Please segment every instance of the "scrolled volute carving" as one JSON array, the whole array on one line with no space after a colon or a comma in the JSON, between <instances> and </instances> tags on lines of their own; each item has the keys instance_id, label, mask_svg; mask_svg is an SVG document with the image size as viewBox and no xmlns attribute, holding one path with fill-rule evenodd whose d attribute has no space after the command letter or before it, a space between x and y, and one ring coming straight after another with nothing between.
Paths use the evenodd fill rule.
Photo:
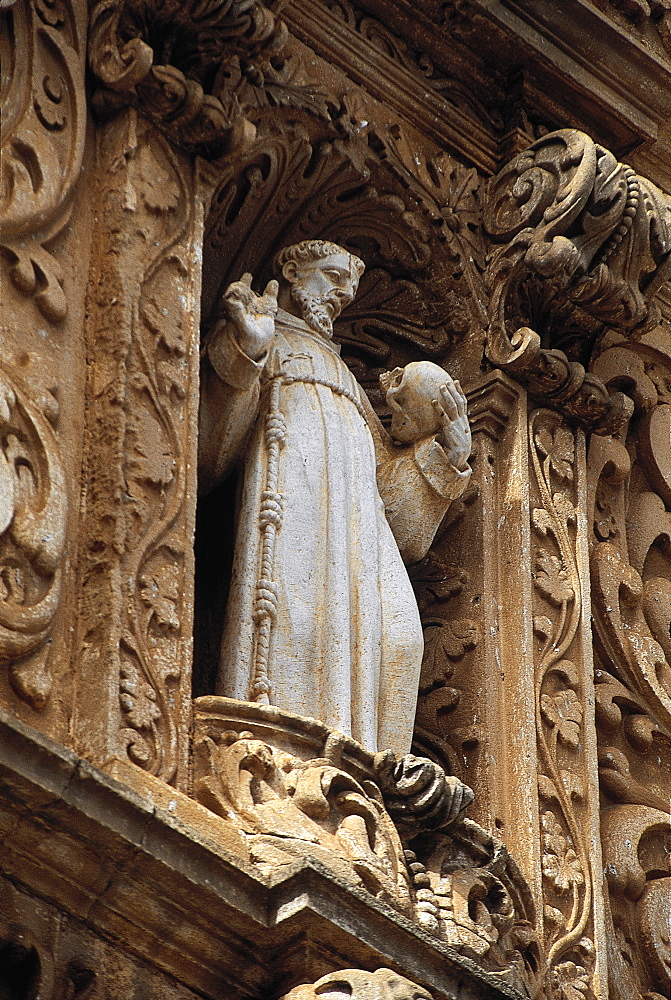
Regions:
<instances>
[{"instance_id":1,"label":"scrolled volute carving","mask_svg":"<svg viewBox=\"0 0 671 1000\"><path fill-rule=\"evenodd\" d=\"M463 815L473 792L432 762L412 755L373 754L351 738L319 722L271 706L206 695L195 701L194 797L235 827L246 845L251 863L265 875L290 862L316 862L344 882L366 891L404 914L429 933L532 995L538 950L533 901L529 887L504 845Z\"/></svg>"},{"instance_id":2,"label":"scrolled volute carving","mask_svg":"<svg viewBox=\"0 0 671 1000\"><path fill-rule=\"evenodd\" d=\"M376 754L374 763L376 778L382 791L387 809L402 835L413 836L420 832L448 828L460 821L474 797L473 791L456 777L446 774L441 767L429 759L408 754L399 757L389 751Z\"/></svg>"},{"instance_id":3,"label":"scrolled volute carving","mask_svg":"<svg viewBox=\"0 0 671 1000\"><path fill-rule=\"evenodd\" d=\"M82 163L86 125L86 112L81 30L68 2L55 12L47 4L31 4L26 1L5 4L0 12L0 31L24 58L19 60L6 59L6 81L3 87L3 120L0 168L3 195L0 207L0 258L7 268L11 282L20 293L31 298L46 320L60 323L68 312L62 268L48 247L68 222Z\"/></svg>"},{"instance_id":4,"label":"scrolled volute carving","mask_svg":"<svg viewBox=\"0 0 671 1000\"><path fill-rule=\"evenodd\" d=\"M285 25L259 0L232 0L228 3L141 3L136 0L102 0L92 11L89 38L89 62L100 87L94 98L94 108L107 115L126 105L136 107L176 145L187 151L214 158L250 145L256 134L255 122L268 108L288 107L305 111L312 116L328 119L332 102L318 87L296 83L297 61L287 50L288 33Z\"/></svg>"},{"instance_id":5,"label":"scrolled volute carving","mask_svg":"<svg viewBox=\"0 0 671 1000\"><path fill-rule=\"evenodd\" d=\"M95 96L94 105L101 112L111 112L125 105L136 106L173 141L183 148L206 155L218 155L250 140L254 135L254 126L243 116L235 88L221 82L223 65L236 60L238 83L240 54L251 56L267 45L272 51L267 58L276 57L286 38L286 29L259 0L235 0L231 3L143 4L127 0L101 0L91 14L89 38L89 64L102 87Z\"/></svg>"},{"instance_id":6,"label":"scrolled volute carving","mask_svg":"<svg viewBox=\"0 0 671 1000\"><path fill-rule=\"evenodd\" d=\"M18 696L36 710L44 707L50 694L52 681L48 666L50 628L59 605L67 511L65 475L58 443L47 415L53 420L57 412L56 401L49 395L45 400L45 411L32 401L7 368L0 367L0 662L8 668L10 682Z\"/></svg>"},{"instance_id":7,"label":"scrolled volute carving","mask_svg":"<svg viewBox=\"0 0 671 1000\"><path fill-rule=\"evenodd\" d=\"M512 161L493 179L484 213L484 226L494 242L505 244L491 254L486 276L492 302L487 344L487 356L496 365L510 371L538 397L561 404L565 413L603 433L614 433L631 417L632 405L618 392L611 397L600 380L552 345L574 328L591 330L593 340L602 323L629 332L657 319L650 299L668 275L671 264L671 206L666 195L581 132L567 128L542 137Z\"/></svg>"},{"instance_id":8,"label":"scrolled volute carving","mask_svg":"<svg viewBox=\"0 0 671 1000\"><path fill-rule=\"evenodd\" d=\"M412 908L409 881L401 843L376 785L361 774L355 776L342 757L348 739L335 732L327 736L322 755L305 760L289 750L278 747L248 730L219 730L209 726L209 735L198 735L195 750L195 795L200 802L233 823L247 840L252 859L259 867L271 869L286 858L312 857L346 881L366 888L370 893L410 915ZM281 713L282 721L294 717Z\"/></svg>"},{"instance_id":9,"label":"scrolled volute carving","mask_svg":"<svg viewBox=\"0 0 671 1000\"><path fill-rule=\"evenodd\" d=\"M372 973L358 969L349 969L325 975L313 984L299 985L284 996L281 1000L316 1000L320 998L327 1000L431 1000L431 995L418 985L386 968L381 968Z\"/></svg>"}]
</instances>

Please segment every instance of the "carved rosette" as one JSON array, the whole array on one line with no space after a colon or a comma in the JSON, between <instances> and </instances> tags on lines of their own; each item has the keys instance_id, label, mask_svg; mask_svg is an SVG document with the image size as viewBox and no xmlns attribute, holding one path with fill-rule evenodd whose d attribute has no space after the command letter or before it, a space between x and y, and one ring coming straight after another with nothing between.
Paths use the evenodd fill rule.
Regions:
<instances>
[{"instance_id":1,"label":"carved rosette","mask_svg":"<svg viewBox=\"0 0 671 1000\"><path fill-rule=\"evenodd\" d=\"M67 511L67 494L61 451L52 426L58 412L56 400L48 393L41 408L32 400L14 373L0 364L0 662L8 671L11 685L18 696L36 710L43 709L50 695L52 680L49 665L50 646L49 635L59 605Z\"/></svg>"},{"instance_id":2,"label":"carved rosette","mask_svg":"<svg viewBox=\"0 0 671 1000\"><path fill-rule=\"evenodd\" d=\"M1 52L7 83L3 85L2 155L0 159L0 256L14 287L32 299L47 321L62 322L67 310L62 270L49 251L50 242L64 229L72 208L72 199L82 165L86 119L82 26L85 22L85 5L77 0L11 0L0 9Z\"/></svg>"}]
</instances>

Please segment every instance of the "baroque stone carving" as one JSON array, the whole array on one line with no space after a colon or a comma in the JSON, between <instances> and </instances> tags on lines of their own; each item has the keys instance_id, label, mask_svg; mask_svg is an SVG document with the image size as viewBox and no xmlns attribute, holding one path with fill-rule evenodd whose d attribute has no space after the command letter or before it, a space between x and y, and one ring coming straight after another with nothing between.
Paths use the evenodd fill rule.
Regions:
<instances>
[{"instance_id":1,"label":"baroque stone carving","mask_svg":"<svg viewBox=\"0 0 671 1000\"><path fill-rule=\"evenodd\" d=\"M188 616L191 571L189 534L192 515L184 502L191 488L188 456L196 406L187 368L197 363L195 302L197 276L191 273L189 251L198 226L198 192L191 168L172 151L165 139L130 110L117 117L101 136L101 209L109 224L100 234L89 291L88 355L90 379L86 449L88 478L81 555L81 676L95 690L101 679L100 656L117 677L120 733L87 735L86 739L112 740L112 747L88 747L87 753L122 756L127 751L132 761L169 781L174 779L180 752L178 740L186 694L179 685L191 640ZM135 223L127 240L125 222L130 212ZM105 698L110 688L107 680L98 697Z\"/></svg>"},{"instance_id":2,"label":"baroque stone carving","mask_svg":"<svg viewBox=\"0 0 671 1000\"><path fill-rule=\"evenodd\" d=\"M327 6L332 15L364 37L373 49L399 64L435 91L449 103L474 115L496 133L503 129L503 119L496 110L487 108L477 97L457 80L440 71L426 53L414 49L380 20L362 13L348 0L327 0Z\"/></svg>"},{"instance_id":3,"label":"baroque stone carving","mask_svg":"<svg viewBox=\"0 0 671 1000\"><path fill-rule=\"evenodd\" d=\"M357 969L348 969L324 976L313 984L297 986L282 998L282 1000L315 1000L322 997L328 1000L431 1000L430 994L420 987L389 969L381 968L372 973Z\"/></svg>"},{"instance_id":4,"label":"baroque stone carving","mask_svg":"<svg viewBox=\"0 0 671 1000\"><path fill-rule=\"evenodd\" d=\"M3 364L0 368L0 662L8 670L11 684L18 696L35 709L43 709L49 696L52 682L49 667L49 634L59 605L67 511L67 492L60 448L52 426L58 416L58 405L51 393L44 393L41 406L31 398L15 373Z\"/></svg>"},{"instance_id":5,"label":"baroque stone carving","mask_svg":"<svg viewBox=\"0 0 671 1000\"><path fill-rule=\"evenodd\" d=\"M651 297L668 275L671 264L671 206L666 195L581 132L564 129L542 137L504 168L492 183L484 216L485 228L495 242L505 244L492 254L486 276L491 297L487 357L521 379L533 394L550 397L571 417L586 421L602 434L620 429L631 414L631 404L619 393L609 396L600 380L553 345L582 327L597 333L603 323L628 332L657 322Z\"/></svg>"},{"instance_id":6,"label":"baroque stone carving","mask_svg":"<svg viewBox=\"0 0 671 1000\"><path fill-rule=\"evenodd\" d=\"M0 209L0 253L14 288L31 297L44 317L53 323L63 320L67 310L62 271L48 247L67 224L82 163L86 122L84 87L83 31L78 2L51 3L10 0L0 10L0 31L9 44L3 46L3 63L8 79L3 91L3 115L1 168L2 202Z\"/></svg>"},{"instance_id":7,"label":"baroque stone carving","mask_svg":"<svg viewBox=\"0 0 671 1000\"><path fill-rule=\"evenodd\" d=\"M584 806L588 794L583 756L585 740L585 686L575 659L581 655L577 642L582 618L583 585L577 539L577 443L575 434L554 412L538 409L529 416L529 437L536 503L530 514L537 540L533 560L534 589L534 632L538 642L535 671L541 833L548 981L559 990L566 977L589 984L593 967L593 903L595 895Z\"/></svg>"},{"instance_id":8,"label":"baroque stone carving","mask_svg":"<svg viewBox=\"0 0 671 1000\"><path fill-rule=\"evenodd\" d=\"M534 909L529 887L503 845L464 815L473 793L431 761L407 755L373 754L355 741L315 720L265 705L206 695L195 700L194 794L198 801L231 823L243 835L252 863L270 876L279 867L310 858L346 883L366 890L488 970L533 995L538 956Z\"/></svg>"},{"instance_id":9,"label":"baroque stone carving","mask_svg":"<svg viewBox=\"0 0 671 1000\"><path fill-rule=\"evenodd\" d=\"M618 1000L631 996L660 996L669 990L668 900L669 752L671 745L671 685L669 681L671 610L669 598L671 515L668 510L668 441L655 430L664 424L671 373L671 339L666 321L633 342L616 335L607 339L592 366L606 383L623 387L637 407L625 437L592 439L589 455L592 584L596 661L595 681L600 785L607 803L601 813L604 866L609 887L607 917L611 995Z\"/></svg>"},{"instance_id":10,"label":"baroque stone carving","mask_svg":"<svg viewBox=\"0 0 671 1000\"><path fill-rule=\"evenodd\" d=\"M102 87L95 96L96 109L107 114L128 105L138 108L179 147L211 157L248 145L255 135L253 120L260 108L287 106L325 114L325 99L319 88L294 84L295 66L286 51L287 29L260 0L236 0L232 3L145 4L127 0L103 0L92 10L89 39L89 64Z\"/></svg>"},{"instance_id":11,"label":"baroque stone carving","mask_svg":"<svg viewBox=\"0 0 671 1000\"><path fill-rule=\"evenodd\" d=\"M228 696L276 704L288 710L319 716L325 723L351 734L370 749L390 747L402 753L410 747L421 653L421 630L414 598L403 564L423 559L451 500L462 492L469 477L470 434L463 394L445 371L428 362L412 364L381 377L392 416L390 435L384 430L367 399L330 343L335 317L355 296L364 263L338 246L324 241L306 241L280 251L276 263L280 284L272 280L261 297L250 290L251 274L230 286L224 299L229 318L214 329L208 345L201 413L201 466L206 485L222 479L241 454L245 455L245 490L242 498L231 592L222 641L218 691Z\"/></svg>"},{"instance_id":12,"label":"baroque stone carving","mask_svg":"<svg viewBox=\"0 0 671 1000\"><path fill-rule=\"evenodd\" d=\"M314 237L342 244L365 260L367 268L356 300L336 322L334 335L348 353L348 361L361 368L362 357L381 365L390 356L390 340L408 344L426 357L443 358L450 344L484 319L478 267L485 259L478 215L476 174L445 155L426 161L418 171L415 150L398 129L395 135L373 128L370 109L349 95L331 126L316 129L304 123L266 123L257 143L228 160L214 195L206 229L203 282L203 313L208 326L217 319L218 302L230 281L246 270L266 280L271 276L273 255L283 245Z\"/></svg>"}]
</instances>

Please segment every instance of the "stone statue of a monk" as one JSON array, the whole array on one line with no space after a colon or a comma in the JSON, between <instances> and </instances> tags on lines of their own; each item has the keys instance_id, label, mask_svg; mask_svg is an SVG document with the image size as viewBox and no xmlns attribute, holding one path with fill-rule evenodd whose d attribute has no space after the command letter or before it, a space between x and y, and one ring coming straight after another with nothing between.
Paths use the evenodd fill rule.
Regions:
<instances>
[{"instance_id":1,"label":"stone statue of a monk","mask_svg":"<svg viewBox=\"0 0 671 1000\"><path fill-rule=\"evenodd\" d=\"M388 748L402 754L410 748L423 646L422 630L415 598L404 564L424 557L450 502L462 493L469 479L470 434L463 392L444 370L428 362L414 363L381 377L392 413L391 435L386 432L332 340L334 319L355 296L364 264L334 243L315 240L284 248L275 259L277 276L259 296L252 290L250 273L230 285L223 298L227 316L212 332L204 361L200 432L202 481L205 489L223 479L235 464L243 464L244 478L238 514L233 572L222 643L217 693L237 699L265 702L302 715L317 718L375 751Z\"/></svg>"}]
</instances>

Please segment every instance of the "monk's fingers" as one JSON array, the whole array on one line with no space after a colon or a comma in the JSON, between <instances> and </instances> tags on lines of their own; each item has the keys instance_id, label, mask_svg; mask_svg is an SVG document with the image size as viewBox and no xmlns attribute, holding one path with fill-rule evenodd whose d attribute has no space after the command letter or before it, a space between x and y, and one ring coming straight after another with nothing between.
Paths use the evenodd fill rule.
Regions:
<instances>
[{"instance_id":1,"label":"monk's fingers","mask_svg":"<svg viewBox=\"0 0 671 1000\"><path fill-rule=\"evenodd\" d=\"M451 421L455 420L459 414L456 397L454 394L453 383L441 385L440 389L442 406L446 414Z\"/></svg>"},{"instance_id":2,"label":"monk's fingers","mask_svg":"<svg viewBox=\"0 0 671 1000\"><path fill-rule=\"evenodd\" d=\"M277 298L279 287L279 282L275 279L271 279L266 286L264 293L264 297L275 299Z\"/></svg>"},{"instance_id":3,"label":"monk's fingers","mask_svg":"<svg viewBox=\"0 0 671 1000\"><path fill-rule=\"evenodd\" d=\"M245 272L240 279L240 283L241 283L251 288L251 285L253 278L252 274L249 272Z\"/></svg>"},{"instance_id":4,"label":"monk's fingers","mask_svg":"<svg viewBox=\"0 0 671 1000\"><path fill-rule=\"evenodd\" d=\"M454 380L454 388L456 392L456 399L458 411L460 416L467 416L467 399L461 387L459 380Z\"/></svg>"}]
</instances>

